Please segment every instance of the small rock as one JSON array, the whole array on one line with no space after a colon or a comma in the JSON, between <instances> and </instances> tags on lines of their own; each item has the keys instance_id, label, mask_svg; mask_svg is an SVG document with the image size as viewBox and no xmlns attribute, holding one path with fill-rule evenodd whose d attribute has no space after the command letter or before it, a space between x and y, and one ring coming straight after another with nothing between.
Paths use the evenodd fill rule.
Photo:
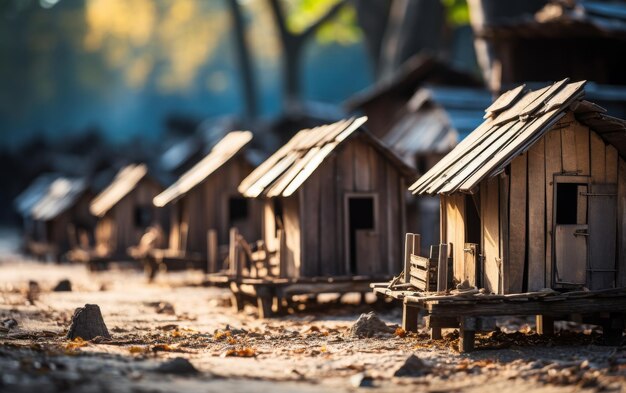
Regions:
<instances>
[{"instance_id":1,"label":"small rock","mask_svg":"<svg viewBox=\"0 0 626 393\"><path fill-rule=\"evenodd\" d=\"M354 375L350 378L350 382L352 386L356 388L365 387L373 387L373 381L372 377L367 375L364 373L359 373Z\"/></svg>"},{"instance_id":2,"label":"small rock","mask_svg":"<svg viewBox=\"0 0 626 393\"><path fill-rule=\"evenodd\" d=\"M41 291L38 282L33 280L30 280L28 284L28 288L26 294L26 298L28 302L32 305L34 305L34 302L38 300Z\"/></svg>"},{"instance_id":3,"label":"small rock","mask_svg":"<svg viewBox=\"0 0 626 393\"><path fill-rule=\"evenodd\" d=\"M2 326L3 327L8 330L12 329L18 326L18 322L15 319L11 318L6 318L8 319L4 319L1 324Z\"/></svg>"},{"instance_id":4,"label":"small rock","mask_svg":"<svg viewBox=\"0 0 626 393\"><path fill-rule=\"evenodd\" d=\"M153 370L160 373L170 374L181 375L194 375L200 373L193 365L190 361L182 357L178 357L167 361L161 364Z\"/></svg>"},{"instance_id":5,"label":"small rock","mask_svg":"<svg viewBox=\"0 0 626 393\"><path fill-rule=\"evenodd\" d=\"M156 313L161 314L171 315L175 315L175 311L174 307L171 303L167 302L159 302L157 303L153 303L155 308Z\"/></svg>"},{"instance_id":6,"label":"small rock","mask_svg":"<svg viewBox=\"0 0 626 393\"><path fill-rule=\"evenodd\" d=\"M347 333L348 336L355 337L372 337L377 335L394 333L395 329L386 325L373 311L366 314L362 314L352 326Z\"/></svg>"},{"instance_id":7,"label":"small rock","mask_svg":"<svg viewBox=\"0 0 626 393\"><path fill-rule=\"evenodd\" d=\"M72 286L71 281L67 279L63 279L54 287L53 291L56 292L71 292L72 290Z\"/></svg>"},{"instance_id":8,"label":"small rock","mask_svg":"<svg viewBox=\"0 0 626 393\"><path fill-rule=\"evenodd\" d=\"M404 364L394 372L394 376L399 377L418 377L429 374L431 370L430 366L426 365L423 361L416 356L411 354L406 360Z\"/></svg>"},{"instance_id":9,"label":"small rock","mask_svg":"<svg viewBox=\"0 0 626 393\"><path fill-rule=\"evenodd\" d=\"M104 322L99 306L97 305L86 304L84 307L76 309L72 318L72 322L67 335L67 338L72 340L79 337L87 341L91 340L99 336L110 339L112 339Z\"/></svg>"}]
</instances>

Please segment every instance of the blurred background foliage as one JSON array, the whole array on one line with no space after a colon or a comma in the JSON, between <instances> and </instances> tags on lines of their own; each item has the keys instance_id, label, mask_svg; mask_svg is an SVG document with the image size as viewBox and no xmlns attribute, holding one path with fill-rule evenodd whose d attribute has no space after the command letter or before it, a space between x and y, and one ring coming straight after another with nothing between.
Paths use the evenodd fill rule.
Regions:
<instances>
[{"instance_id":1,"label":"blurred background foliage","mask_svg":"<svg viewBox=\"0 0 626 393\"><path fill-rule=\"evenodd\" d=\"M94 128L109 142L122 143L141 135L146 141L157 140L162 133L164 119L174 113L198 119L226 115L237 115L246 111L244 97L247 83L237 54L232 14L225 0L1 0L0 8L0 149L16 148L36 138L51 140L69 137ZM283 112L285 91L292 82L286 76L288 67L296 68L298 86L292 86L303 101L313 101L336 105L377 80L379 59L373 57L356 10L368 2L337 0L278 0L283 11L287 32L297 37L331 12L332 16L316 27L312 38L303 42L296 57L301 60L284 63L286 46L269 0L233 0L243 16L246 48L249 52L254 86L249 90L258 104L258 117L271 117ZM448 22L456 27L468 23L467 5L461 0L443 0Z\"/></svg>"}]
</instances>

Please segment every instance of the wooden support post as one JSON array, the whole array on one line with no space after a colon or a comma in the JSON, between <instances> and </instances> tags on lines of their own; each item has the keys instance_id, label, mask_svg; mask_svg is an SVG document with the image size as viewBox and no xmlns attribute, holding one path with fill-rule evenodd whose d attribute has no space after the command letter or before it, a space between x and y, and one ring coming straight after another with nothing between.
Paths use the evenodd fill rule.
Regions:
<instances>
[{"instance_id":1,"label":"wooden support post","mask_svg":"<svg viewBox=\"0 0 626 393\"><path fill-rule=\"evenodd\" d=\"M441 340L442 338L442 328L438 327L432 327L430 332L431 340Z\"/></svg>"},{"instance_id":2,"label":"wooden support post","mask_svg":"<svg viewBox=\"0 0 626 393\"><path fill-rule=\"evenodd\" d=\"M404 283L410 283L410 257L413 245L413 240L414 234L410 233L406 233L405 239L404 262Z\"/></svg>"},{"instance_id":3,"label":"wooden support post","mask_svg":"<svg viewBox=\"0 0 626 393\"><path fill-rule=\"evenodd\" d=\"M603 323L603 339L604 345L613 346L620 346L623 338L624 328L624 316L620 314L611 313L610 317Z\"/></svg>"},{"instance_id":4,"label":"wooden support post","mask_svg":"<svg viewBox=\"0 0 626 393\"><path fill-rule=\"evenodd\" d=\"M414 234L412 238L412 249L411 254L414 255L418 255L418 257L421 253L421 235L419 234Z\"/></svg>"},{"instance_id":5,"label":"wooden support post","mask_svg":"<svg viewBox=\"0 0 626 393\"><path fill-rule=\"evenodd\" d=\"M240 260L239 256L238 233L237 228L231 228L229 234L229 266L230 274L234 276L239 279L242 273L238 270L240 266L239 261Z\"/></svg>"},{"instance_id":6,"label":"wooden support post","mask_svg":"<svg viewBox=\"0 0 626 393\"><path fill-rule=\"evenodd\" d=\"M554 334L554 318L549 316L537 315L536 318L536 330L538 335L553 336Z\"/></svg>"},{"instance_id":7,"label":"wooden support post","mask_svg":"<svg viewBox=\"0 0 626 393\"><path fill-rule=\"evenodd\" d=\"M218 255L217 232L214 228L207 231L207 273L213 273L217 272L218 268L217 263Z\"/></svg>"},{"instance_id":8,"label":"wooden support post","mask_svg":"<svg viewBox=\"0 0 626 393\"><path fill-rule=\"evenodd\" d=\"M234 311L237 312L242 311L244 308L243 300L243 296L239 289L238 285L234 282L230 282L231 296L231 304L233 308Z\"/></svg>"},{"instance_id":9,"label":"wooden support post","mask_svg":"<svg viewBox=\"0 0 626 393\"><path fill-rule=\"evenodd\" d=\"M469 317L463 317L460 324L459 347L459 352L464 353L473 351L474 347L475 336L476 326L476 322L475 318Z\"/></svg>"},{"instance_id":10,"label":"wooden support post","mask_svg":"<svg viewBox=\"0 0 626 393\"><path fill-rule=\"evenodd\" d=\"M272 307L273 297L271 294L270 289L266 287L258 287L256 289L257 299L258 317L262 319L269 318L273 315L272 311Z\"/></svg>"},{"instance_id":11,"label":"wooden support post","mask_svg":"<svg viewBox=\"0 0 626 393\"><path fill-rule=\"evenodd\" d=\"M283 278L288 277L288 271L287 273L288 268L287 257L288 252L287 248L285 231L282 229L277 230L278 240L278 246L277 253L279 261L279 277Z\"/></svg>"},{"instance_id":12,"label":"wooden support post","mask_svg":"<svg viewBox=\"0 0 626 393\"><path fill-rule=\"evenodd\" d=\"M411 332L417 332L418 328L418 322L419 308L403 303L403 312L402 327L404 331Z\"/></svg>"},{"instance_id":13,"label":"wooden support post","mask_svg":"<svg viewBox=\"0 0 626 393\"><path fill-rule=\"evenodd\" d=\"M448 259L447 244L440 244L438 263L438 267L437 274L438 272L437 285L437 292L444 292L447 290L448 272Z\"/></svg>"}]
</instances>

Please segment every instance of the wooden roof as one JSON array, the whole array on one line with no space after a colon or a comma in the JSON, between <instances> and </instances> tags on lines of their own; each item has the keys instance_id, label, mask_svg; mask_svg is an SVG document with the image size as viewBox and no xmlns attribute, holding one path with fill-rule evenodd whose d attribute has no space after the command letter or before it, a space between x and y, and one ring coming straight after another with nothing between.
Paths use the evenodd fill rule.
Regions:
<instances>
[{"instance_id":1,"label":"wooden roof","mask_svg":"<svg viewBox=\"0 0 626 393\"><path fill-rule=\"evenodd\" d=\"M172 185L154 198L153 202L156 206L161 207L177 199L188 192L203 181L237 154L244 147L252 140L252 133L249 131L232 131L220 140L204 158L185 173Z\"/></svg>"},{"instance_id":2,"label":"wooden roof","mask_svg":"<svg viewBox=\"0 0 626 393\"><path fill-rule=\"evenodd\" d=\"M395 152L403 155L424 152L448 152L483 121L484 106L490 103L492 99L491 95L488 91L474 88L454 87L434 87L420 88L406 105L404 112L386 135L382 138L383 142Z\"/></svg>"},{"instance_id":3,"label":"wooden roof","mask_svg":"<svg viewBox=\"0 0 626 393\"><path fill-rule=\"evenodd\" d=\"M472 75L456 69L438 58L426 52L420 52L403 63L395 74L357 93L345 102L344 106L349 111L354 111L378 99L386 99L392 96L406 96L407 101L414 93L416 88L423 84L476 87L482 86L480 82Z\"/></svg>"},{"instance_id":4,"label":"wooden roof","mask_svg":"<svg viewBox=\"0 0 626 393\"><path fill-rule=\"evenodd\" d=\"M16 198L14 202L15 208L20 215L24 217L30 217L33 207L46 195L51 184L62 175L51 173L47 173L39 176L32 181Z\"/></svg>"},{"instance_id":5,"label":"wooden roof","mask_svg":"<svg viewBox=\"0 0 626 393\"><path fill-rule=\"evenodd\" d=\"M117 174L109 186L108 186L101 192L94 199L90 204L90 211L93 215L101 217L105 215L108 211L133 190L137 185L147 174L148 170L146 164L131 164L121 169Z\"/></svg>"},{"instance_id":6,"label":"wooden roof","mask_svg":"<svg viewBox=\"0 0 626 393\"><path fill-rule=\"evenodd\" d=\"M583 100L585 81L570 83L566 79L534 91L525 91L523 87L514 89L501 95L486 111L486 120L437 164L409 188L415 194L450 194L456 192L471 192L483 179L497 175L517 156L527 150L540 138L569 110L574 111L577 119L590 127L607 142L615 146L622 157L626 157L626 122L606 115L603 108Z\"/></svg>"},{"instance_id":7,"label":"wooden roof","mask_svg":"<svg viewBox=\"0 0 626 393\"><path fill-rule=\"evenodd\" d=\"M75 204L75 203L87 188L87 184L84 179L74 178L59 177L50 184L42 198L32 207L30 214L33 219L43 221L47 221L55 218L62 213Z\"/></svg>"},{"instance_id":8,"label":"wooden roof","mask_svg":"<svg viewBox=\"0 0 626 393\"><path fill-rule=\"evenodd\" d=\"M405 173L411 175L415 173L373 136L363 130L362 125L366 122L367 116L354 119L342 120L336 123L299 131L292 139L253 171L250 175L243 180L238 189L246 197L257 197L261 195L266 197L291 196L337 147L360 130L370 143L395 164Z\"/></svg>"}]
</instances>

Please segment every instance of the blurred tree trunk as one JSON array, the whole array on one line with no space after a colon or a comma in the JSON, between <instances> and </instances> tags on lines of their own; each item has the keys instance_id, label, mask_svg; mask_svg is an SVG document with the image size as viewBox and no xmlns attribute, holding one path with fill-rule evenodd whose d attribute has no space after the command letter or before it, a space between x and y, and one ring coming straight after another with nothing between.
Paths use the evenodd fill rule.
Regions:
<instances>
[{"instance_id":1,"label":"blurred tree trunk","mask_svg":"<svg viewBox=\"0 0 626 393\"><path fill-rule=\"evenodd\" d=\"M237 59L242 79L242 83L244 102L244 116L247 123L251 122L258 116L257 91L254 76L253 65L248 45L246 41L245 33L246 29L242 10L237 0L228 0L229 11L232 19L232 23L236 47Z\"/></svg>"},{"instance_id":2,"label":"blurred tree trunk","mask_svg":"<svg viewBox=\"0 0 626 393\"><path fill-rule=\"evenodd\" d=\"M316 21L300 33L294 33L288 30L284 13L279 0L268 0L269 5L276 23L282 48L283 58L284 86L284 101L287 110L298 108L301 102L301 89L300 66L306 42L319 28L323 24L333 18L341 9L345 5L346 1L342 0L338 2Z\"/></svg>"},{"instance_id":3,"label":"blurred tree trunk","mask_svg":"<svg viewBox=\"0 0 626 393\"><path fill-rule=\"evenodd\" d=\"M365 0L353 0L357 10L358 22L364 32L377 74L377 79L383 79L393 74L399 66L412 56L423 50L436 54L441 53L444 43L446 20L445 8L440 0L393 0L387 1Z\"/></svg>"}]
</instances>

